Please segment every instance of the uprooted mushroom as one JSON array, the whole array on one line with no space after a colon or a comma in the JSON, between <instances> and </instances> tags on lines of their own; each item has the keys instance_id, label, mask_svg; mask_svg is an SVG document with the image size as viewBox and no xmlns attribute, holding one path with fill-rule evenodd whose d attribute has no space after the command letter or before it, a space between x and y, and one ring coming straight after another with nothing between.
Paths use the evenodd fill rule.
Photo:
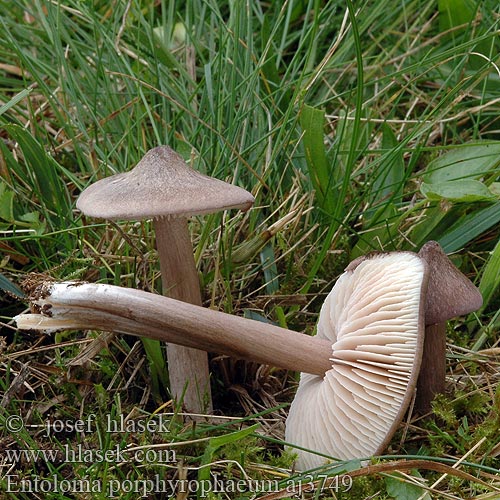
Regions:
<instances>
[{"instance_id":1,"label":"uprooted mushroom","mask_svg":"<svg viewBox=\"0 0 500 500\"><path fill-rule=\"evenodd\" d=\"M324 303L318 320L317 335L312 337L264 323L233 316L149 293L107 285L72 283L43 283L31 299L35 313L17 316L18 328L45 330L93 328L145 336L302 372L301 380L286 423L286 441L297 446L299 470L320 465L329 458L340 459L362 458L382 453L398 426L413 396L421 365L426 323L449 319L451 314L465 314L481 306L481 296L472 284L465 287L470 296L464 302L470 305L457 312L448 308L429 319L430 309L428 303L430 276L444 266L448 268L438 289L432 291L432 302L439 301L441 290L456 286L455 277L468 281L458 270L453 271L451 284L448 259L444 253L431 251L431 258L411 252L379 253L360 258L350 264L337 281Z\"/></svg>"}]
</instances>

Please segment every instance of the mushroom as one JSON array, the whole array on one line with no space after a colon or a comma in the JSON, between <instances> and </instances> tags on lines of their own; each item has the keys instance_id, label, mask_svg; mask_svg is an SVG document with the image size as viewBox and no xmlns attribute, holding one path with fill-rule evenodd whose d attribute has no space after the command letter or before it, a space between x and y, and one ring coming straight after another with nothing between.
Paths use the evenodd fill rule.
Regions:
<instances>
[{"instance_id":1,"label":"mushroom","mask_svg":"<svg viewBox=\"0 0 500 500\"><path fill-rule=\"evenodd\" d=\"M148 151L141 161L130 172L117 174L98 181L84 190L77 201L77 208L86 215L97 218L131 220L153 219L164 294L172 298L198 305L202 304L198 275L194 259L187 222L188 217L237 208L248 211L254 200L253 196L244 189L204 175L190 168L181 157L168 146L161 146ZM212 407L210 391L208 360L206 352L173 344L167 344L167 356L171 391L174 398L182 400L187 410L195 413L210 412Z\"/></svg>"},{"instance_id":2,"label":"mushroom","mask_svg":"<svg viewBox=\"0 0 500 500\"><path fill-rule=\"evenodd\" d=\"M104 285L69 283L43 283L32 299L34 313L16 317L18 328L41 330L95 328L146 336L302 372L300 383L286 422L286 441L298 449L297 469L304 469L321 465L329 458L346 459L363 458L382 453L398 426L413 396L421 362L424 336L428 287L432 268L423 257L411 252L375 253L353 261L339 278L321 308L316 335L312 337L264 323L233 316L140 291ZM438 287L434 299L440 301Z\"/></svg>"},{"instance_id":3,"label":"mushroom","mask_svg":"<svg viewBox=\"0 0 500 500\"><path fill-rule=\"evenodd\" d=\"M471 281L458 270L449 259L437 242L431 240L423 246L418 254L427 263L429 270L429 282L426 296L425 315L425 337L420 375L417 384L415 407L416 413L425 414L431 411L431 404L436 395L445 392L446 358L446 322L451 319L478 310L482 304L482 298L481 294Z\"/></svg>"},{"instance_id":4,"label":"mushroom","mask_svg":"<svg viewBox=\"0 0 500 500\"><path fill-rule=\"evenodd\" d=\"M319 466L324 460L318 453L340 459L368 457L382 452L401 421L412 397L418 376L424 337L424 306L428 275L426 263L415 254L406 251L358 258L352 262L338 280L322 306L317 327L317 337L332 343L331 368L324 377L303 373L287 419L285 440L304 449L300 451L297 467L303 469Z\"/></svg>"}]
</instances>

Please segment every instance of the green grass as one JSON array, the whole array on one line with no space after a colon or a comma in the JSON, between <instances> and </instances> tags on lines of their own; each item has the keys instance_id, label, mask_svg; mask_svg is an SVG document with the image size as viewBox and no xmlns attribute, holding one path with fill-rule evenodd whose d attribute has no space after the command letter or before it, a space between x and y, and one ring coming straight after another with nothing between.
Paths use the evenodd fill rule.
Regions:
<instances>
[{"instance_id":1,"label":"green grass","mask_svg":"<svg viewBox=\"0 0 500 500\"><path fill-rule=\"evenodd\" d=\"M128 445L151 447L166 442L177 452L178 462L69 464L27 460L13 469L21 477L89 478L103 482L137 480L161 474L173 479L206 477L207 470L228 479L276 480L281 488L289 487L291 458L282 452L282 428L286 407L295 389L296 375L225 359L212 360L215 404L232 421L211 427L183 425L169 401L161 359L163 350L113 335L94 352L85 351L97 334L67 333L55 339L15 331L11 318L27 306L16 295L26 273L42 273L56 279L82 279L160 291L161 283L150 223L111 224L85 218L74 209L78 193L95 180L131 168L149 148L168 143L201 171L247 188L257 198L253 209L245 214L233 212L194 219L190 226L203 288L204 306L267 320L312 333L321 301L350 259L374 250L418 250L426 240L437 239L461 269L480 287L486 302L480 312L449 323L449 395L436 406L437 421L414 421L389 447L394 460L421 458L451 465L463 457L475 481L452 471L433 490L434 498L486 497L499 483L491 474L498 470L498 384L500 169L499 5L492 0L460 0L381 2L260 2L193 0L182 2L30 2L0 0L0 280L0 320L5 341L0 350L1 420L20 414L30 427L15 435L0 433L0 450L11 448L53 449L82 440L82 433L67 432L43 438L37 426L60 417L72 421L97 415L96 432L83 440L93 450ZM388 469L359 474L350 493L324 488L315 498L356 498L401 496ZM165 434L111 434L102 426L107 416L166 412L171 426ZM431 487L441 472L420 467L420 472ZM249 423L260 423L259 434L236 433ZM89 498L82 494L46 494L43 498ZM336 475L357 465L346 464L324 474ZM29 493L17 492L8 498L32 498ZM138 498L135 492L124 493L119 498Z\"/></svg>"}]
</instances>

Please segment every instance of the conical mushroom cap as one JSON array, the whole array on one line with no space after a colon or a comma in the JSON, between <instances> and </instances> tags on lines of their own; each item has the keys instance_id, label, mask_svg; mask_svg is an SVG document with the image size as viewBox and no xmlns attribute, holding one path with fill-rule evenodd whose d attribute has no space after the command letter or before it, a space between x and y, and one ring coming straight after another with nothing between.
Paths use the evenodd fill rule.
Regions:
<instances>
[{"instance_id":1,"label":"conical mushroom cap","mask_svg":"<svg viewBox=\"0 0 500 500\"><path fill-rule=\"evenodd\" d=\"M330 457L345 460L368 457L383 451L402 419L412 397L421 361L424 333L424 315L423 306L427 280L427 264L412 252L392 252L358 259L350 265L338 280L322 306L318 322L317 336L332 341L332 368L326 372L324 377L303 373L286 422L285 441ZM320 455L298 449L297 469L302 470L322 465L325 459Z\"/></svg>"},{"instance_id":2,"label":"conical mushroom cap","mask_svg":"<svg viewBox=\"0 0 500 500\"><path fill-rule=\"evenodd\" d=\"M426 298L426 306L425 321L427 325L443 323L452 318L470 313L480 308L482 304L482 297L479 291L471 281L455 267L437 242L429 241L420 249L418 255L426 261L429 269L429 280Z\"/></svg>"},{"instance_id":3,"label":"conical mushroom cap","mask_svg":"<svg viewBox=\"0 0 500 500\"><path fill-rule=\"evenodd\" d=\"M77 201L77 208L85 214L92 217L110 219L138 220L168 216L186 217L196 215L201 215L234 208L248 211L254 200L253 196L244 189L204 175L190 168L181 157L168 146L161 146L148 151L141 161L129 172L114 175L96 182L83 191Z\"/></svg>"}]
</instances>

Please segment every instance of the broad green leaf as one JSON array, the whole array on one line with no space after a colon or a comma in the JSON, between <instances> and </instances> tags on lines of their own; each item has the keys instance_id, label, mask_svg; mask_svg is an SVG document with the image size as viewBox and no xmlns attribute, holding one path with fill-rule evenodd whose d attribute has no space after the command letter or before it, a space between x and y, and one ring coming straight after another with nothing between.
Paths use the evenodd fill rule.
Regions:
<instances>
[{"instance_id":1,"label":"broad green leaf","mask_svg":"<svg viewBox=\"0 0 500 500\"><path fill-rule=\"evenodd\" d=\"M438 0L439 20L439 27L441 32L444 33L441 39L443 43L448 43L450 40L454 46L458 48L460 44L473 39L472 37L478 38L486 32L481 24L477 26L471 26L474 20L478 9L479 2L472 0ZM481 53L489 58L493 54L498 53L495 50L495 34L492 34L491 40L487 38L479 41L470 52L472 53L469 59L468 64L471 69L477 69L484 66L485 60L473 53Z\"/></svg>"},{"instance_id":2,"label":"broad green leaf","mask_svg":"<svg viewBox=\"0 0 500 500\"><path fill-rule=\"evenodd\" d=\"M170 49L175 49L182 45L186 44L186 30L185 25L181 22L177 22L173 28L173 29L171 34L168 26L162 25L153 28L153 34L162 44Z\"/></svg>"},{"instance_id":3,"label":"broad green leaf","mask_svg":"<svg viewBox=\"0 0 500 500\"><path fill-rule=\"evenodd\" d=\"M477 179L490 173L500 165L500 142L483 143L482 145L477 143L457 148L450 151L442 155L430 162L423 177L423 181L428 184L436 184L455 180L466 179Z\"/></svg>"},{"instance_id":4,"label":"broad green leaf","mask_svg":"<svg viewBox=\"0 0 500 500\"><path fill-rule=\"evenodd\" d=\"M334 201L333 194L331 170L326 155L324 141L325 114L323 110L304 105L300 115L300 124L303 130L303 141L308 169L314 189L315 189L319 207L329 214L333 214Z\"/></svg>"},{"instance_id":5,"label":"broad green leaf","mask_svg":"<svg viewBox=\"0 0 500 500\"><path fill-rule=\"evenodd\" d=\"M385 478L386 490L389 495L396 500L431 500L431 495L422 488L417 485L409 483L407 480L400 476L395 474L388 474ZM420 478L422 477L417 471L413 471L413 476Z\"/></svg>"},{"instance_id":6,"label":"broad green leaf","mask_svg":"<svg viewBox=\"0 0 500 500\"><path fill-rule=\"evenodd\" d=\"M474 18L475 12L475 6L473 0L438 0L439 18L439 23L440 31L443 32L448 31L456 27L469 24ZM456 36L457 31L454 31L447 35L446 35L448 39Z\"/></svg>"},{"instance_id":7,"label":"broad green leaf","mask_svg":"<svg viewBox=\"0 0 500 500\"><path fill-rule=\"evenodd\" d=\"M456 180L445 182L441 182L430 184L424 182L421 186L421 192L427 199L439 201L443 199L454 202L468 202L491 201L497 198L482 182L470 179L465 180Z\"/></svg>"},{"instance_id":8,"label":"broad green leaf","mask_svg":"<svg viewBox=\"0 0 500 500\"><path fill-rule=\"evenodd\" d=\"M191 80L190 76L172 53L172 37L165 26L160 26L152 30L155 50L154 53L158 60L168 68L178 71L182 74L182 77L187 79L188 81ZM138 35L142 38L147 36L143 30L139 30Z\"/></svg>"},{"instance_id":9,"label":"broad green leaf","mask_svg":"<svg viewBox=\"0 0 500 500\"><path fill-rule=\"evenodd\" d=\"M9 222L14 222L13 207L14 194L12 191L8 190L6 185L0 181L0 219Z\"/></svg>"},{"instance_id":10,"label":"broad green leaf","mask_svg":"<svg viewBox=\"0 0 500 500\"><path fill-rule=\"evenodd\" d=\"M28 212L18 217L18 220L24 222L38 226L40 225L40 220L39 213L35 212Z\"/></svg>"},{"instance_id":11,"label":"broad green leaf","mask_svg":"<svg viewBox=\"0 0 500 500\"><path fill-rule=\"evenodd\" d=\"M20 298L24 298L24 294L21 289L14 284L9 280L4 275L0 273L0 289L12 294Z\"/></svg>"},{"instance_id":12,"label":"broad green leaf","mask_svg":"<svg viewBox=\"0 0 500 500\"><path fill-rule=\"evenodd\" d=\"M40 221L39 212L30 212L20 215L14 213L14 199L15 195L14 192L8 189L7 185L0 180L0 220L5 221L6 224L2 225L2 227L11 229L14 227L28 228L33 230L38 234L42 234L45 227Z\"/></svg>"},{"instance_id":13,"label":"broad green leaf","mask_svg":"<svg viewBox=\"0 0 500 500\"><path fill-rule=\"evenodd\" d=\"M210 472L211 468L210 465L217 450L225 445L237 442L254 433L259 426L259 424L255 424L251 426L238 431L223 435L210 438L208 444L202 457L198 474L198 481L206 481L210 479Z\"/></svg>"},{"instance_id":14,"label":"broad green leaf","mask_svg":"<svg viewBox=\"0 0 500 500\"><path fill-rule=\"evenodd\" d=\"M46 229L46 224L44 220L40 220L40 214L37 212L29 212L24 214L17 217L17 223L21 225L20 223L24 223L23 226L28 226L28 228L33 230L34 234L41 235L45 233Z\"/></svg>"},{"instance_id":15,"label":"broad green leaf","mask_svg":"<svg viewBox=\"0 0 500 500\"><path fill-rule=\"evenodd\" d=\"M482 309L485 309L488 305L491 299L500 285L500 240L499 240L490 255L483 269L479 289L483 297L483 304Z\"/></svg>"}]
</instances>

